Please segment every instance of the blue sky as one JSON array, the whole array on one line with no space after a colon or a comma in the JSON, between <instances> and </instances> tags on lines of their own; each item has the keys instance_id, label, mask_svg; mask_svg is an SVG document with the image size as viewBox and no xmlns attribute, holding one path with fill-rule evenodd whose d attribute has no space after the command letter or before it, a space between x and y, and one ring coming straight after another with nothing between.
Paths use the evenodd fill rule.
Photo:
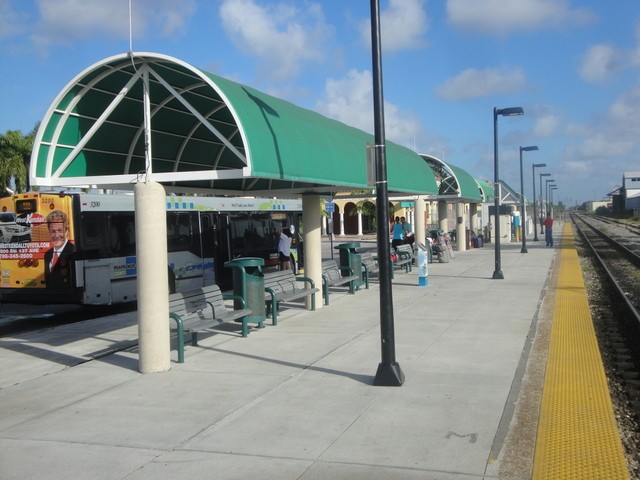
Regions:
<instances>
[{"instance_id":1,"label":"blue sky","mask_svg":"<svg viewBox=\"0 0 640 480\"><path fill-rule=\"evenodd\" d=\"M569 205L600 199L621 183L623 171L640 171L640 1L631 0L380 0L382 19L383 71L387 139L438 157L484 179L493 180L493 107L523 106L525 116L498 118L500 177L519 190L519 146L538 145L540 151L524 153L525 195L532 195L531 162L548 164L535 172L550 172L558 185L556 198ZM245 84L370 132L373 128L369 0L132 0L133 36L129 36L129 0L0 0L0 93L0 131L19 130L27 134L42 117L58 92L82 70L103 59L130 49L172 55L195 66Z\"/></svg>"}]
</instances>

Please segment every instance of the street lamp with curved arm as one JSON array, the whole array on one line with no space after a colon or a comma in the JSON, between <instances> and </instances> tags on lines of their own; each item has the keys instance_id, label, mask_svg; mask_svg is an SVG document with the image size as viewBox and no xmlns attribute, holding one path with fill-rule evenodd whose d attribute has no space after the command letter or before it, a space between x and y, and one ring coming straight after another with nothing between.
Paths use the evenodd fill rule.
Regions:
<instances>
[{"instance_id":1,"label":"street lamp with curved arm","mask_svg":"<svg viewBox=\"0 0 640 480\"><path fill-rule=\"evenodd\" d=\"M551 176L551 174L549 173L541 173L539 174L540 180L539 184L540 186L539 197L540 217L544 219L543 206L543 198L542 181L542 177L545 176ZM543 227L543 223L541 220L540 225L541 229L540 234L544 234Z\"/></svg>"},{"instance_id":2,"label":"street lamp with curved arm","mask_svg":"<svg viewBox=\"0 0 640 480\"><path fill-rule=\"evenodd\" d=\"M552 194L553 190L558 188L557 184L553 182L551 182L548 187L548 210L551 214L553 211L553 199Z\"/></svg>"},{"instance_id":3,"label":"street lamp with curved arm","mask_svg":"<svg viewBox=\"0 0 640 480\"><path fill-rule=\"evenodd\" d=\"M549 212L549 185L555 183L554 179L550 178L545 180L545 217Z\"/></svg>"},{"instance_id":4,"label":"street lamp with curved arm","mask_svg":"<svg viewBox=\"0 0 640 480\"><path fill-rule=\"evenodd\" d=\"M538 221L536 205L537 201L536 199L535 180L535 169L539 167L546 167L546 163L540 163L536 164L532 164L532 172L533 194L533 204L534 212L533 219L534 241L539 241L537 234L537 221Z\"/></svg>"},{"instance_id":5,"label":"street lamp with curved arm","mask_svg":"<svg viewBox=\"0 0 640 480\"><path fill-rule=\"evenodd\" d=\"M500 202L498 149L498 144L497 123L498 116L514 116L523 115L524 111L522 107L511 107L500 109L494 106L493 113L494 141L494 215L495 259L495 268L492 279L505 279L501 270L500 245L500 235L499 206Z\"/></svg>"},{"instance_id":6,"label":"street lamp with curved arm","mask_svg":"<svg viewBox=\"0 0 640 480\"><path fill-rule=\"evenodd\" d=\"M520 170L520 174L521 216L521 230L522 244L521 253L528 253L526 242L526 221L524 189L522 151L535 151L539 150L537 146L526 146L524 147L520 146L519 149ZM535 202L535 196L534 199Z\"/></svg>"}]
</instances>

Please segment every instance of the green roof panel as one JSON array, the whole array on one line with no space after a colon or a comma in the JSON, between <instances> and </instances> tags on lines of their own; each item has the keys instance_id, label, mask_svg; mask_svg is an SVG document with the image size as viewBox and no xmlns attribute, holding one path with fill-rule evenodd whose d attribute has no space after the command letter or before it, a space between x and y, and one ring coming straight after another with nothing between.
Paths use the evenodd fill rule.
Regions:
<instances>
[{"instance_id":1,"label":"green roof panel","mask_svg":"<svg viewBox=\"0 0 640 480\"><path fill-rule=\"evenodd\" d=\"M306 191L328 192L367 188L366 146L374 142L372 135L265 93L193 67L175 58L153 53L119 54L99 62L77 75L55 99L44 119L36 140L32 159L31 180L33 185L58 186L77 184L133 184L144 169L144 77L148 78L152 162L147 178L186 189L190 186L212 191L232 191L244 194L261 193L300 193ZM432 171L416 153L387 141L387 170L389 192L431 195L437 194L437 186Z\"/></svg>"}]
</instances>

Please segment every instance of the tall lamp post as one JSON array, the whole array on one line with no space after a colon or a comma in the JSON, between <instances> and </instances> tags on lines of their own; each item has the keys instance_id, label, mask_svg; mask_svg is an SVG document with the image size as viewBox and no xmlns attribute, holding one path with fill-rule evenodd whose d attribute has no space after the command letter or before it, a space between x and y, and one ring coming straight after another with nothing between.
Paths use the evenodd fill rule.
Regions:
<instances>
[{"instance_id":1,"label":"tall lamp post","mask_svg":"<svg viewBox=\"0 0 640 480\"><path fill-rule=\"evenodd\" d=\"M494 139L494 201L495 249L495 268L492 279L505 279L501 270L500 245L500 233L499 210L500 199L499 178L498 146L497 123L498 116L514 116L523 115L524 111L522 107L511 107L500 109L494 106L493 115Z\"/></svg>"},{"instance_id":2,"label":"tall lamp post","mask_svg":"<svg viewBox=\"0 0 640 480\"><path fill-rule=\"evenodd\" d=\"M388 197L383 95L381 46L379 0L370 0L371 20L372 56L375 146L377 205L377 236L378 258L390 259L388 209ZM395 347L394 318L391 277L391 273L388 261L382 261L380 265L379 281L380 303L381 363L379 363L373 384L377 386L401 386L404 382L404 374L399 364L396 360Z\"/></svg>"},{"instance_id":3,"label":"tall lamp post","mask_svg":"<svg viewBox=\"0 0 640 480\"><path fill-rule=\"evenodd\" d=\"M551 196L551 190L554 186L555 187L557 188L555 180L549 180L549 184L547 186L547 213L551 213L552 208L551 207L551 200L550 202Z\"/></svg>"},{"instance_id":4,"label":"tall lamp post","mask_svg":"<svg viewBox=\"0 0 640 480\"><path fill-rule=\"evenodd\" d=\"M551 185L550 188L550 205L552 216L553 214L553 207L554 203L553 200L553 191L558 189L559 187L556 185Z\"/></svg>"},{"instance_id":5,"label":"tall lamp post","mask_svg":"<svg viewBox=\"0 0 640 480\"><path fill-rule=\"evenodd\" d=\"M552 174L548 173L540 173L540 183L539 181L540 189L539 195L540 197L539 201L540 203L540 216L542 217L544 216L543 211L543 198L542 181L542 177L545 176L549 176ZM540 234L544 234L543 226L543 222L540 222Z\"/></svg>"},{"instance_id":6,"label":"tall lamp post","mask_svg":"<svg viewBox=\"0 0 640 480\"><path fill-rule=\"evenodd\" d=\"M549 212L549 188L550 184L554 184L555 180L551 178L545 180L545 217Z\"/></svg>"},{"instance_id":7,"label":"tall lamp post","mask_svg":"<svg viewBox=\"0 0 640 480\"><path fill-rule=\"evenodd\" d=\"M542 167L546 167L546 163L540 163L538 164L532 164L532 172L533 194L533 209L534 207L533 223L534 237L533 241L539 241L537 234L537 223L538 219L536 206L537 200L536 201L535 178L535 168Z\"/></svg>"},{"instance_id":8,"label":"tall lamp post","mask_svg":"<svg viewBox=\"0 0 640 480\"><path fill-rule=\"evenodd\" d=\"M524 189L522 151L535 151L539 150L537 146L528 146L524 147L520 146L519 149L520 171L520 180L521 210L521 228L522 244L521 253L528 253L526 242L526 225L525 204ZM535 192L534 194L534 203L535 201Z\"/></svg>"}]
</instances>

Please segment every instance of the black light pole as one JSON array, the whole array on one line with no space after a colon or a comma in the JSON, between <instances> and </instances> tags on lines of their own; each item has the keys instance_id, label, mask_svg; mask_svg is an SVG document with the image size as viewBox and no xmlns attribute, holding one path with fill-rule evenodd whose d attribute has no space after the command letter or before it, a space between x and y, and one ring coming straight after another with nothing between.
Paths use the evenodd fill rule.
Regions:
<instances>
[{"instance_id":1,"label":"black light pole","mask_svg":"<svg viewBox=\"0 0 640 480\"><path fill-rule=\"evenodd\" d=\"M500 234L499 211L500 200L499 177L498 147L497 120L498 116L515 116L524 114L523 107L512 107L500 109L494 106L493 115L494 139L494 206L495 210L494 214L495 250L495 268L492 279L505 279L501 270L500 245Z\"/></svg>"},{"instance_id":2,"label":"black light pole","mask_svg":"<svg viewBox=\"0 0 640 480\"><path fill-rule=\"evenodd\" d=\"M558 189L559 187L556 185L551 185L550 188L550 208L552 215L553 213L553 204L554 206L553 197L553 191Z\"/></svg>"},{"instance_id":3,"label":"black light pole","mask_svg":"<svg viewBox=\"0 0 640 480\"><path fill-rule=\"evenodd\" d=\"M540 194L539 192L540 200L540 216L542 217L544 216L543 209L543 200L542 202L543 197L542 182L542 177L545 176L549 176L552 174L548 173L540 173ZM540 228L541 228L540 234L544 234L543 226L543 222L541 220L540 224Z\"/></svg>"},{"instance_id":4,"label":"black light pole","mask_svg":"<svg viewBox=\"0 0 640 480\"><path fill-rule=\"evenodd\" d=\"M545 217L549 212L549 185L555 183L555 180L550 178L545 180L545 196L546 194L545 201Z\"/></svg>"},{"instance_id":5,"label":"black light pole","mask_svg":"<svg viewBox=\"0 0 640 480\"><path fill-rule=\"evenodd\" d=\"M537 201L536 197L535 182L535 168L540 167L546 167L546 163L541 163L537 164L532 164L532 173L533 193L534 219L533 223L534 237L533 241L539 241L537 234L537 223L538 221L536 205Z\"/></svg>"},{"instance_id":6,"label":"black light pole","mask_svg":"<svg viewBox=\"0 0 640 480\"><path fill-rule=\"evenodd\" d=\"M539 150L537 146L528 146L524 147L520 146L519 148L520 172L520 183L521 191L520 189L521 201L521 228L522 244L521 253L528 253L526 242L526 225L525 202L524 189L522 153L524 151L535 151ZM534 204L535 202L535 193L534 195Z\"/></svg>"},{"instance_id":7,"label":"black light pole","mask_svg":"<svg viewBox=\"0 0 640 480\"><path fill-rule=\"evenodd\" d=\"M549 207L549 186L554 184L556 181L552 178L547 178L544 182L544 192L546 196L544 204L544 211L548 214L551 209Z\"/></svg>"},{"instance_id":8,"label":"black light pole","mask_svg":"<svg viewBox=\"0 0 640 480\"><path fill-rule=\"evenodd\" d=\"M383 96L379 0L370 0L371 17L374 117L375 143L374 149L376 168L377 212L377 243L379 263L380 320L381 336L381 361L378 366L374 382L375 386L401 386L404 381L404 375L395 357L395 344L392 287L391 283L389 231L388 212L388 192L385 142Z\"/></svg>"}]
</instances>

